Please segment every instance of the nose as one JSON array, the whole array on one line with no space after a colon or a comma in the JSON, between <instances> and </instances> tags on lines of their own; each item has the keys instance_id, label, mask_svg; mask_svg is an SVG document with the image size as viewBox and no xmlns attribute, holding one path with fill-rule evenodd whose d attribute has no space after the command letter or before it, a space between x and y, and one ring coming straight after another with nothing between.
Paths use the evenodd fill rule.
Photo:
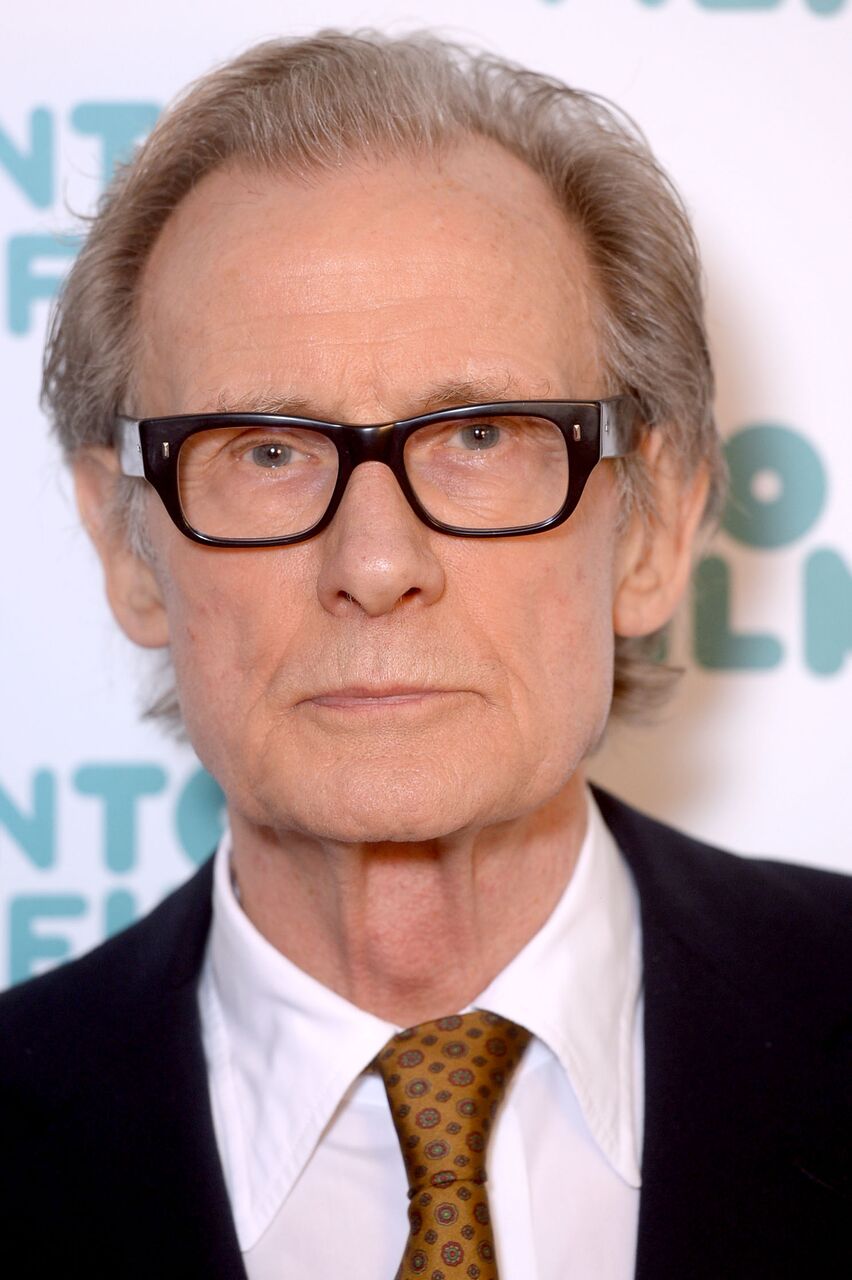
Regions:
<instances>
[{"instance_id":1,"label":"nose","mask_svg":"<svg viewBox=\"0 0 852 1280\"><path fill-rule=\"evenodd\" d=\"M336 616L344 616L360 610L371 617L379 617L402 605L429 605L441 597L445 586L444 571L431 545L435 537L413 512L390 469L382 463L370 461L355 467L332 523L318 541L322 544L322 562L318 578L318 594L323 607Z\"/></svg>"}]
</instances>

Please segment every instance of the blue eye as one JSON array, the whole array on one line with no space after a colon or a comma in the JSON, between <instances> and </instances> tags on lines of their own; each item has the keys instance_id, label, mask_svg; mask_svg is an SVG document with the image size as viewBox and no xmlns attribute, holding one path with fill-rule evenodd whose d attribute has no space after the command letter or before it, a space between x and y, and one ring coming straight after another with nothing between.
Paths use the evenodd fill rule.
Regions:
<instances>
[{"instance_id":1,"label":"blue eye","mask_svg":"<svg viewBox=\"0 0 852 1280\"><path fill-rule=\"evenodd\" d=\"M476 450L484 450L492 448L499 442L501 431L497 425L480 423L463 427L459 434L466 447Z\"/></svg>"},{"instance_id":2,"label":"blue eye","mask_svg":"<svg viewBox=\"0 0 852 1280\"><path fill-rule=\"evenodd\" d=\"M251 449L249 455L251 459L257 466L269 469L275 469L285 464L291 460L292 450L288 445L272 442L268 442Z\"/></svg>"}]
</instances>

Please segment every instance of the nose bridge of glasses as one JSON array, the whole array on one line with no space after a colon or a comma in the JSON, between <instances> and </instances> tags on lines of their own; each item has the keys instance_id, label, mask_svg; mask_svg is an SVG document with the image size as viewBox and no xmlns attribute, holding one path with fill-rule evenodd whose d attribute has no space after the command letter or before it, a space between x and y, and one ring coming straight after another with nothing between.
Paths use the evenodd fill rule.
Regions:
<instances>
[{"instance_id":1,"label":"nose bridge of glasses","mask_svg":"<svg viewBox=\"0 0 852 1280\"><path fill-rule=\"evenodd\" d=\"M392 467L398 452L397 445L397 422L383 424L359 426L347 426L344 438L350 469L354 468L364 462L376 461Z\"/></svg>"},{"instance_id":2,"label":"nose bridge of glasses","mask_svg":"<svg viewBox=\"0 0 852 1280\"><path fill-rule=\"evenodd\" d=\"M406 500L419 513L414 503L404 471L403 456L404 440L408 433L398 429L409 424L403 420L389 423L365 425L341 424L343 429L337 436L341 467L335 495L332 499L326 518L334 516L355 471L361 464L370 462L379 463L387 467Z\"/></svg>"}]
</instances>

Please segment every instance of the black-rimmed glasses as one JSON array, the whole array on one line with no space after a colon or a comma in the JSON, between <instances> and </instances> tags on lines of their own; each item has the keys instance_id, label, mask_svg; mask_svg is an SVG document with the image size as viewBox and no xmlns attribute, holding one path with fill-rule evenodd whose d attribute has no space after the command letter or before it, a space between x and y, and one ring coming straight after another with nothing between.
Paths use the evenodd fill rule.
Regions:
<instances>
[{"instance_id":1,"label":"black-rimmed glasses","mask_svg":"<svg viewBox=\"0 0 852 1280\"><path fill-rule=\"evenodd\" d=\"M429 528L460 537L510 537L544 531L565 522L576 508L590 474L600 459L623 456L637 448L641 430L638 404L631 396L621 396L597 401L531 401L491 403L453 408L391 423L361 426L279 415L228 413L116 420L116 442L123 474L145 477L156 490L175 525L191 540L215 546L275 546L298 542L321 532L332 520L353 470L363 462L377 461L389 466L414 512Z\"/></svg>"}]
</instances>

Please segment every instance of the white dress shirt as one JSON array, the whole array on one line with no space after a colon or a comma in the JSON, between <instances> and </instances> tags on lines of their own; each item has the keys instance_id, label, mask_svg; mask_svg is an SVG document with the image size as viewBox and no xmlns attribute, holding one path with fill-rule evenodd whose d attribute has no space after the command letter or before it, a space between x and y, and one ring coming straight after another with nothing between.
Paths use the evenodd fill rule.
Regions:
<instances>
[{"instance_id":1,"label":"white dress shirt","mask_svg":"<svg viewBox=\"0 0 852 1280\"><path fill-rule=\"evenodd\" d=\"M394 1277L407 1239L407 1187L403 1162L380 1077L365 1069L397 1027L356 1007L296 967L261 936L240 908L229 874L230 841L226 832L215 857L213 922L198 994L215 1130L239 1243L250 1280L384 1280ZM573 876L552 914L534 937L473 1003L520 1023L534 1035L508 1090L488 1145L489 1194L501 1280L630 1280L634 1273L640 1178L643 1067L640 923L634 883L590 794L587 831Z\"/></svg>"}]
</instances>

